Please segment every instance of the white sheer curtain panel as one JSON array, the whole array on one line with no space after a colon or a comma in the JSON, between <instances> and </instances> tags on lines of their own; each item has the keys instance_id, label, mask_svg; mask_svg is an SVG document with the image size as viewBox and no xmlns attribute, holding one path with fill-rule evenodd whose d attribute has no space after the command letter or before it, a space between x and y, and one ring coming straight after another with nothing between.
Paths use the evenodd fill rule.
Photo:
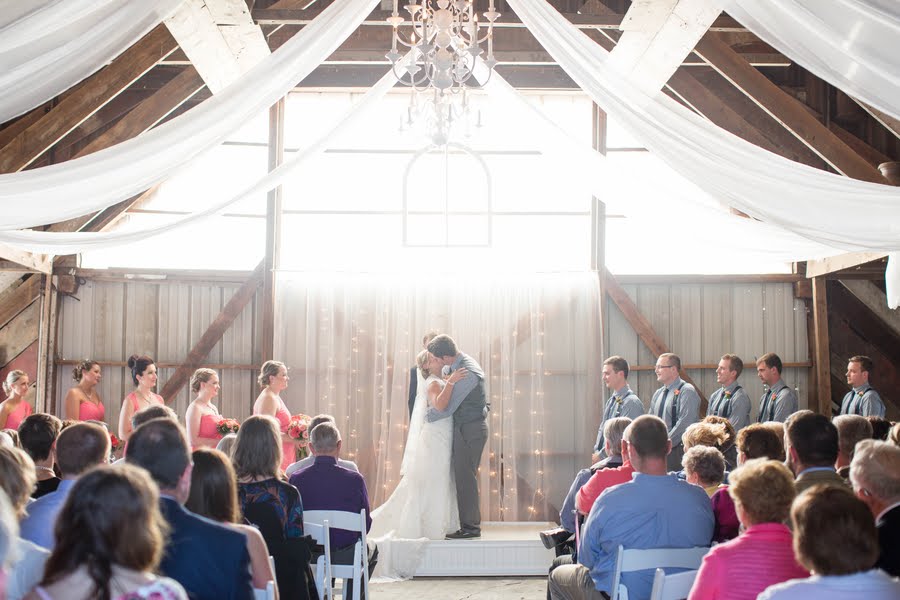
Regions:
<instances>
[{"instance_id":1,"label":"white sheer curtain panel","mask_svg":"<svg viewBox=\"0 0 900 600\"><path fill-rule=\"evenodd\" d=\"M63 0L31 2L24 0L0 3L0 124L5 122L49 100L92 74L108 63L170 15L183 0L132 1L124 0Z\"/></svg>"},{"instance_id":2,"label":"white sheer curtain panel","mask_svg":"<svg viewBox=\"0 0 900 600\"><path fill-rule=\"evenodd\" d=\"M775 155L721 129L663 94L651 97L643 93L607 64L609 54L542 0L509 0L509 4L538 40L591 98L626 127L650 150L684 176L724 204L738 209L750 215L836 249L885 251L900 250L900 188L860 181L822 171Z\"/></svg>"},{"instance_id":3,"label":"white sheer curtain panel","mask_svg":"<svg viewBox=\"0 0 900 600\"><path fill-rule=\"evenodd\" d=\"M223 199L211 198L212 204L206 208L164 223L138 229L124 228L106 232L49 232L29 230L0 231L0 241L32 252L58 255L73 254L142 240L187 225L216 214L229 206L258 194L264 193L278 186L295 171L302 167L311 157L324 150L368 114L370 110L396 83L396 78L389 70L360 100L339 119L334 127L306 148L294 154L286 161L234 196Z\"/></svg>"},{"instance_id":4,"label":"white sheer curtain panel","mask_svg":"<svg viewBox=\"0 0 900 600\"><path fill-rule=\"evenodd\" d=\"M357 462L367 481L373 507L380 505L397 486L409 417L407 404L410 373L425 332L434 329L451 334L461 350L475 358L485 370L488 397L491 403L489 440L483 455L479 479L483 520L554 520L575 471L586 463L600 417L600 361L602 354L597 273L477 277L464 273L442 275L426 272L409 272L402 276L279 274L276 358L288 364L291 382L283 397L293 412L333 414L343 435L345 456Z\"/></svg>"},{"instance_id":5,"label":"white sheer curtain panel","mask_svg":"<svg viewBox=\"0 0 900 600\"><path fill-rule=\"evenodd\" d=\"M900 51L900 2L894 0L725 0L725 10L760 38L813 73L851 95L896 118L900 118L900 67L897 56Z\"/></svg>"},{"instance_id":6,"label":"white sheer curtain panel","mask_svg":"<svg viewBox=\"0 0 900 600\"><path fill-rule=\"evenodd\" d=\"M148 189L204 150L220 142L252 116L269 107L329 56L358 26L377 4L379 0L344 0L331 4L310 23L277 50L220 93L184 114L136 138L74 160L17 173L0 175L0 202L4 207L0 229L21 229L61 221L96 211Z\"/></svg>"}]
</instances>

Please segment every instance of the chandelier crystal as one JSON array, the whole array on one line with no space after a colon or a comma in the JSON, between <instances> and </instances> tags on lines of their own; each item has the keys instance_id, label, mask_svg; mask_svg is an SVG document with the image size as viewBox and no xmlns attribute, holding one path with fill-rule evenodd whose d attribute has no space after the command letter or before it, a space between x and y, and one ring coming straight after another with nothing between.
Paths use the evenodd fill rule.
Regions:
<instances>
[{"instance_id":1,"label":"chandelier crystal","mask_svg":"<svg viewBox=\"0 0 900 600\"><path fill-rule=\"evenodd\" d=\"M394 0L392 16L387 19L393 30L391 51L385 56L390 60L395 75L400 82L417 90L432 88L441 94L462 91L472 76L477 57L483 54L482 44L487 41L487 54L483 61L488 68L488 79L497 62L493 54L493 26L500 14L495 10L494 0L490 0L489 10L481 14L486 22L479 22L479 15L474 9L472 0L420 0L419 4L411 3L404 6L411 18L411 27L404 35L399 28L407 22L398 14L398 0ZM399 52L400 46L409 50L409 56Z\"/></svg>"}]
</instances>

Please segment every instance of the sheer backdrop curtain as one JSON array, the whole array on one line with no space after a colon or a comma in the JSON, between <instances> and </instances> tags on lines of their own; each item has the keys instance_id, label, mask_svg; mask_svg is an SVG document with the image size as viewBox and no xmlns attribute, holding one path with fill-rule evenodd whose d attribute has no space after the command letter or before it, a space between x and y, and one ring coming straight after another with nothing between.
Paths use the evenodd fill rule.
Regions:
<instances>
[{"instance_id":1,"label":"sheer backdrop curtain","mask_svg":"<svg viewBox=\"0 0 900 600\"><path fill-rule=\"evenodd\" d=\"M293 413L333 413L343 434L345 456L357 462L368 483L373 508L381 504L397 485L409 416L407 407L409 376L424 333L432 328L452 335L462 351L474 357L484 367L491 406L489 440L482 459L480 482L483 520L554 520L573 473L587 462L599 419L601 347L599 293L596 273L538 274L478 278L463 274L430 275L412 271L402 276L366 275L279 275L275 356L289 365L291 382L283 397Z\"/></svg>"}]
</instances>

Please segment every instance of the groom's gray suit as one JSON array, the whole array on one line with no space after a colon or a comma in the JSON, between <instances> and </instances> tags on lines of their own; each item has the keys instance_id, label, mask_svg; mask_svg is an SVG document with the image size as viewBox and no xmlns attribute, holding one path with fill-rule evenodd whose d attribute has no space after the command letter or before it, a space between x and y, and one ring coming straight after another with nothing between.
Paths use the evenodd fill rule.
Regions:
<instances>
[{"instance_id":1,"label":"groom's gray suit","mask_svg":"<svg viewBox=\"0 0 900 600\"><path fill-rule=\"evenodd\" d=\"M486 399L483 370L475 360L460 351L450 366L450 373L462 367L469 372L454 385L448 407L444 412L430 408L426 416L427 421L435 421L452 413L454 432L452 454L452 462L454 470L461 530L473 533L480 533L481 515L477 479L477 472L488 434L488 429L485 421L488 411Z\"/></svg>"}]
</instances>

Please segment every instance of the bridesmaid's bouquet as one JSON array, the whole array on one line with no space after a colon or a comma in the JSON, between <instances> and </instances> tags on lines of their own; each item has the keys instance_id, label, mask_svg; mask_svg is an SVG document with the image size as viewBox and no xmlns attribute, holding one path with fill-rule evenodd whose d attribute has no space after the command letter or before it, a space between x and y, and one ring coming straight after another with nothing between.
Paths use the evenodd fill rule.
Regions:
<instances>
[{"instance_id":1,"label":"bridesmaid's bouquet","mask_svg":"<svg viewBox=\"0 0 900 600\"><path fill-rule=\"evenodd\" d=\"M219 434L223 436L233 433L237 433L240 427L240 423L237 420L228 418L223 418L216 422L216 429Z\"/></svg>"},{"instance_id":2,"label":"bridesmaid's bouquet","mask_svg":"<svg viewBox=\"0 0 900 600\"><path fill-rule=\"evenodd\" d=\"M114 453L121 448L123 444L121 440L114 434L111 431L109 434L111 450Z\"/></svg>"},{"instance_id":3,"label":"bridesmaid's bouquet","mask_svg":"<svg viewBox=\"0 0 900 600\"><path fill-rule=\"evenodd\" d=\"M299 414L291 417L286 433L290 437L297 440L296 460L300 460L309 455L309 424L311 420L310 416L303 414Z\"/></svg>"}]
</instances>

